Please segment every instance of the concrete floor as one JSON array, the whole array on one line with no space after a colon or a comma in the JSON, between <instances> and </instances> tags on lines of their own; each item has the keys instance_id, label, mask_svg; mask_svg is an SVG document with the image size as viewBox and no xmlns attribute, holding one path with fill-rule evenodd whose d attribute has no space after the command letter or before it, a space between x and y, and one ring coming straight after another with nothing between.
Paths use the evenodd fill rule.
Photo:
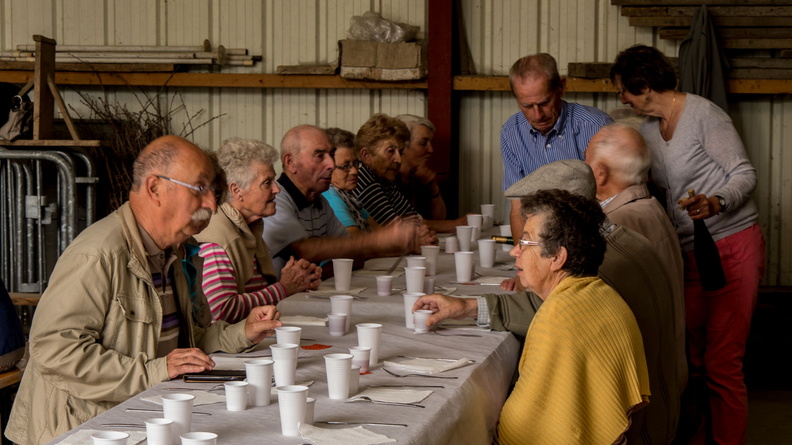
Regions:
<instances>
[{"instance_id":1,"label":"concrete floor","mask_svg":"<svg viewBox=\"0 0 792 445\"><path fill-rule=\"evenodd\" d=\"M753 317L751 333L747 347L744 367L749 395L749 423L747 444L752 445L785 445L792 444L792 328L792 294L788 293L762 294Z\"/></svg>"}]
</instances>

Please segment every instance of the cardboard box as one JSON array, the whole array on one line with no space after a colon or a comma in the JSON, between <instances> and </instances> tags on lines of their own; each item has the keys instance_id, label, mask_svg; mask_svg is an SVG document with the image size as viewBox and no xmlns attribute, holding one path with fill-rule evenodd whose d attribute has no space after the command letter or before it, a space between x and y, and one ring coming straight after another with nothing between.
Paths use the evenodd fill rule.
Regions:
<instances>
[{"instance_id":1,"label":"cardboard box","mask_svg":"<svg viewBox=\"0 0 792 445\"><path fill-rule=\"evenodd\" d=\"M352 79L386 80L393 81L422 79L426 74L426 52L422 43L417 42L399 43L388 43L358 40L343 40L339 42L341 57L341 77Z\"/></svg>"}]
</instances>

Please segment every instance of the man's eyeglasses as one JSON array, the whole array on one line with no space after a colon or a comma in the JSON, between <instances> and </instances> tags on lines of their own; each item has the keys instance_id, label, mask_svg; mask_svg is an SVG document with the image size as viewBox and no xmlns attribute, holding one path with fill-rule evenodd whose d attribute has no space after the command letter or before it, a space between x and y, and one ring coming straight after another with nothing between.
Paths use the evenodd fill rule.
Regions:
<instances>
[{"instance_id":1,"label":"man's eyeglasses","mask_svg":"<svg viewBox=\"0 0 792 445\"><path fill-rule=\"evenodd\" d=\"M540 246L541 244L540 242L523 239L521 238L519 241L520 251L524 250L527 246Z\"/></svg>"},{"instance_id":2,"label":"man's eyeglasses","mask_svg":"<svg viewBox=\"0 0 792 445\"><path fill-rule=\"evenodd\" d=\"M355 160L340 166L336 166L336 169L338 169L346 173L348 173L353 167L357 169L358 169L360 165L360 161L359 160Z\"/></svg>"},{"instance_id":3,"label":"man's eyeglasses","mask_svg":"<svg viewBox=\"0 0 792 445\"><path fill-rule=\"evenodd\" d=\"M157 177L177 184L188 188L194 191L198 192L199 195L202 195L210 191L214 193L215 189L215 185L205 186L198 186L187 183L177 180L171 178L163 175L154 175Z\"/></svg>"}]
</instances>

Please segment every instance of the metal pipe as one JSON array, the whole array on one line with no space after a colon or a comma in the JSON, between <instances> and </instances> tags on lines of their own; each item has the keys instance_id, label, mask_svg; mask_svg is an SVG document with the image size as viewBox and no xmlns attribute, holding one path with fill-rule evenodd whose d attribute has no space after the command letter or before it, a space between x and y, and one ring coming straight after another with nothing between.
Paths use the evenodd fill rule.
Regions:
<instances>
[{"instance_id":1,"label":"metal pipe","mask_svg":"<svg viewBox=\"0 0 792 445\"><path fill-rule=\"evenodd\" d=\"M10 240L8 232L10 230L6 221L8 217L8 206L6 201L11 199L10 193L2 193L2 199L0 199L0 245L7 246ZM14 289L11 284L9 278L9 260L7 250L4 247L0 253L0 275L10 291ZM0 170L0 188L6 190L10 189L8 181L9 176L7 173L10 161L4 161Z\"/></svg>"},{"instance_id":2,"label":"metal pipe","mask_svg":"<svg viewBox=\"0 0 792 445\"><path fill-rule=\"evenodd\" d=\"M95 175L94 165L92 160L82 148L78 147L73 147L74 152L72 153L82 160L86 166L86 176L81 178L77 178L77 183L82 183L86 185L86 227L91 225L95 219L96 185L95 185L98 179Z\"/></svg>"},{"instance_id":3,"label":"metal pipe","mask_svg":"<svg viewBox=\"0 0 792 445\"><path fill-rule=\"evenodd\" d=\"M34 267L35 261L34 246L29 245L33 243L34 235L34 227L33 222L30 218L25 218L26 222L26 238L28 241L29 246L27 250L27 278L26 283L33 283L37 281ZM26 196L33 194L32 172L28 163L24 163L20 165L24 171L26 180Z\"/></svg>"},{"instance_id":4,"label":"metal pipe","mask_svg":"<svg viewBox=\"0 0 792 445\"><path fill-rule=\"evenodd\" d=\"M15 186L16 190L16 204L13 216L14 220L13 225L13 232L16 236L15 243L15 252L12 252L11 257L14 261L10 262L15 269L15 273L17 286L24 282L23 277L23 268L21 262L23 262L24 243L23 234L23 224L25 216L25 197L23 189L23 183L22 172L17 162L13 162L12 165L14 169L16 180Z\"/></svg>"},{"instance_id":5,"label":"metal pipe","mask_svg":"<svg viewBox=\"0 0 792 445\"><path fill-rule=\"evenodd\" d=\"M60 155L50 152L18 150L11 151L7 150L0 150L0 159L32 159L40 161L45 160L55 163L58 168L59 172L64 178L64 195L66 198L63 204L64 212L64 217L67 227L65 235L65 244L69 244L75 238L76 218L73 209L76 202L75 175L72 165Z\"/></svg>"}]
</instances>

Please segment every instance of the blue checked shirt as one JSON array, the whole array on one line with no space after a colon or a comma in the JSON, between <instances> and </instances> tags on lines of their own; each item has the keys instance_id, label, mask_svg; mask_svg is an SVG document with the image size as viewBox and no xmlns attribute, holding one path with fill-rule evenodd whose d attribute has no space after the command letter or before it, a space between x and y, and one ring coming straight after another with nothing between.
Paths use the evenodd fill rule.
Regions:
<instances>
[{"instance_id":1,"label":"blue checked shirt","mask_svg":"<svg viewBox=\"0 0 792 445\"><path fill-rule=\"evenodd\" d=\"M503 185L504 191L513 184L543 165L559 160L570 159L584 160L584 153L589 141L604 125L612 123L612 119L604 112L596 108L562 101L562 110L555 125L546 136L534 129L528 122L522 112L518 112L509 118L501 128L501 149L504 166Z\"/></svg>"}]
</instances>

